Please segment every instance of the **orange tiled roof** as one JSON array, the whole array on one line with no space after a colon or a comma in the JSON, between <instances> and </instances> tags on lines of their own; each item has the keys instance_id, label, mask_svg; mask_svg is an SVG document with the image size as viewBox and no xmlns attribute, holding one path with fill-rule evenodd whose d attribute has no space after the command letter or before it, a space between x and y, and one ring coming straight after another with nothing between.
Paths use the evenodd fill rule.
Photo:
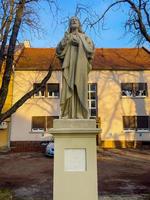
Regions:
<instances>
[{"instance_id":1,"label":"orange tiled roof","mask_svg":"<svg viewBox=\"0 0 150 200\"><path fill-rule=\"evenodd\" d=\"M146 70L150 69L150 54L146 49L142 48L138 49L134 48L111 48L113 49L105 48L97 48L95 51L94 59L92 65L93 69L96 70ZM55 49L53 48L25 48L20 56L16 65L16 70L46 70L49 68L49 64L53 62L55 71L56 70L60 70L61 66L59 61L56 57L54 58L55 53Z\"/></svg>"}]
</instances>

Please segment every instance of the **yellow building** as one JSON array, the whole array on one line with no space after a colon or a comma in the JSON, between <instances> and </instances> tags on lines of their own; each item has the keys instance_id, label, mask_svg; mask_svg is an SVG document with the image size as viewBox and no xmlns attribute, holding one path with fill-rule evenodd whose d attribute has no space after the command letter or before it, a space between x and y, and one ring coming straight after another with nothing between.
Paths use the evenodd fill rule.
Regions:
<instances>
[{"instance_id":1,"label":"yellow building","mask_svg":"<svg viewBox=\"0 0 150 200\"><path fill-rule=\"evenodd\" d=\"M95 53L95 58L93 64L93 69L89 76L89 80L97 83L97 93L98 115L100 118L102 131L99 135L100 143L102 147L109 148L115 148L138 147L138 145L150 145L150 55L148 51L143 48L139 49L131 48L127 48L123 49L97 49Z\"/></svg>"},{"instance_id":2,"label":"yellow building","mask_svg":"<svg viewBox=\"0 0 150 200\"><path fill-rule=\"evenodd\" d=\"M94 67L89 74L88 97L90 118L97 118L97 124L101 127L102 131L98 136L98 145L99 145L105 148L114 148L119 147L123 148L130 147L136 147L140 144L150 144L150 64L149 53L145 48L138 49L134 48L116 49L107 49L97 48L95 54L92 66ZM45 88L43 88L30 99L12 116L11 139L11 145L17 152L17 148L23 151L28 149L33 150L33 145L37 150L42 141L49 140L50 138L46 137L48 128L52 127L52 119L60 116L60 105L59 107L61 88L61 68L58 60L56 59L54 63L55 68ZM24 48L15 67L13 94L13 104L24 94L28 91L37 86L47 73L50 64L55 54L55 49L37 48Z\"/></svg>"},{"instance_id":3,"label":"yellow building","mask_svg":"<svg viewBox=\"0 0 150 200\"><path fill-rule=\"evenodd\" d=\"M0 150L4 150L9 148L10 144L10 133L11 125L10 121L11 123L11 118L6 119L4 122L3 121L0 125ZM12 72L12 74L9 86L8 93L5 104L2 111L3 112L7 111L12 105L13 89L14 74ZM14 65L16 61L21 52L25 46L24 44L20 44L22 45L17 45L15 50L15 54ZM5 62L4 65L2 67L0 74L0 87L1 87L3 75L4 74Z\"/></svg>"},{"instance_id":4,"label":"yellow building","mask_svg":"<svg viewBox=\"0 0 150 200\"><path fill-rule=\"evenodd\" d=\"M10 122L10 118L7 119L3 122L2 123L0 126L0 149L4 149L8 147L9 145L9 134ZM3 112L7 111L11 106L12 104L12 97L13 91L12 93L13 81L13 77L12 75L9 87L8 94L5 104L2 111ZM2 79L4 70L3 68L0 74L0 87L2 83Z\"/></svg>"}]
</instances>

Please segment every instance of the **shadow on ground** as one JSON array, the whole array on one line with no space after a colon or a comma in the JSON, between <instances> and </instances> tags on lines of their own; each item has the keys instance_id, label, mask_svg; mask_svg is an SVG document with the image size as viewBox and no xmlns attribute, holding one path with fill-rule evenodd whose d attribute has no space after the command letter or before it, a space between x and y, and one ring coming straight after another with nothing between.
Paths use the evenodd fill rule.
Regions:
<instances>
[{"instance_id":1,"label":"shadow on ground","mask_svg":"<svg viewBox=\"0 0 150 200\"><path fill-rule=\"evenodd\" d=\"M150 150L99 150L97 159L98 161L98 186L99 196L101 200L150 200ZM53 196L53 159L45 157L42 153L10 153L8 154L0 154L0 200L20 200L52 200ZM7 199L3 198L6 194Z\"/></svg>"}]
</instances>

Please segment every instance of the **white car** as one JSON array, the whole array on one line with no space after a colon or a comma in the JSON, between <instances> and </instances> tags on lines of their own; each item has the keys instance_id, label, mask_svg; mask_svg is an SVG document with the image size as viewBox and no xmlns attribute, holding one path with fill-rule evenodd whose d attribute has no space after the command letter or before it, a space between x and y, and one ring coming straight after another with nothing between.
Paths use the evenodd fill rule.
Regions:
<instances>
[{"instance_id":1,"label":"white car","mask_svg":"<svg viewBox=\"0 0 150 200\"><path fill-rule=\"evenodd\" d=\"M47 146L46 147L45 155L51 157L55 156L54 155L54 142L49 142Z\"/></svg>"}]
</instances>

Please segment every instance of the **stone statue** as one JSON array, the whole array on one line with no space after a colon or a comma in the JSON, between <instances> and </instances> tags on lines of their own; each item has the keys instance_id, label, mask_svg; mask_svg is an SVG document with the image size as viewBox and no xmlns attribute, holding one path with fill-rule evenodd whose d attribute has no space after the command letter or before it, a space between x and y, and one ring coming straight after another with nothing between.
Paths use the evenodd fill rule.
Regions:
<instances>
[{"instance_id":1,"label":"stone statue","mask_svg":"<svg viewBox=\"0 0 150 200\"><path fill-rule=\"evenodd\" d=\"M72 17L69 22L69 28L64 37L57 46L56 51L57 56L62 62L62 88L60 104L61 108L61 117L69 119L86 119L89 117L88 114L88 74L91 68L91 62L93 57L94 49L94 45L92 41L83 33L81 25L79 19L76 17Z\"/></svg>"}]
</instances>

